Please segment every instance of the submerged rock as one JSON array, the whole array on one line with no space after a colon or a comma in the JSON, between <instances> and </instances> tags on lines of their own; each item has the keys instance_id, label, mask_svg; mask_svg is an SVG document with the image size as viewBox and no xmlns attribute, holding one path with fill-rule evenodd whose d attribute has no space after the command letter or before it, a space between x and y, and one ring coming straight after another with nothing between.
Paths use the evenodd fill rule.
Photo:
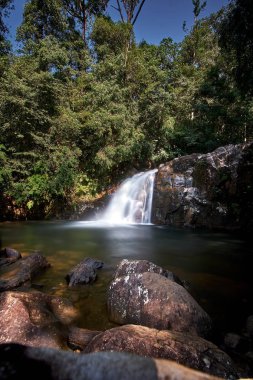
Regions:
<instances>
[{"instance_id":1,"label":"submerged rock","mask_svg":"<svg viewBox=\"0 0 253 380\"><path fill-rule=\"evenodd\" d=\"M194 154L177 158L159 167L155 184L153 200L153 222L157 224L163 224L179 226L202 227L229 229L244 228L249 230L253 230L253 220L252 216L253 212L253 169L253 143L247 144L229 145L217 149L211 153L205 154Z\"/></svg>"},{"instance_id":2,"label":"submerged rock","mask_svg":"<svg viewBox=\"0 0 253 380\"><path fill-rule=\"evenodd\" d=\"M170 359L194 369L200 370L207 373L225 378L233 379L237 379L237 373L229 356L213 344L199 337L184 333L168 331L161 331L142 326L130 325L126 325L108 330L98 335L89 343L84 352L112 351L129 352L144 356L156 358Z\"/></svg>"},{"instance_id":3,"label":"submerged rock","mask_svg":"<svg viewBox=\"0 0 253 380\"><path fill-rule=\"evenodd\" d=\"M232 350L236 351L240 353L244 353L248 351L250 347L250 343L248 338L246 337L241 336L235 333L227 333L224 338L224 344L227 350Z\"/></svg>"},{"instance_id":4,"label":"submerged rock","mask_svg":"<svg viewBox=\"0 0 253 380\"><path fill-rule=\"evenodd\" d=\"M24 284L31 285L31 281L36 275L50 266L48 262L45 257L38 253L34 253L34 254L19 260L15 263L8 267L8 270L1 274L0 285L0 291L4 291L13 289L18 287Z\"/></svg>"},{"instance_id":5,"label":"submerged rock","mask_svg":"<svg viewBox=\"0 0 253 380\"><path fill-rule=\"evenodd\" d=\"M104 264L103 262L90 258L86 258L74 267L66 276L66 280L68 284L69 287L91 283L95 281L97 276L96 270L102 268Z\"/></svg>"},{"instance_id":6,"label":"submerged rock","mask_svg":"<svg viewBox=\"0 0 253 380\"><path fill-rule=\"evenodd\" d=\"M223 348L232 358L236 364L240 372L240 376L243 378L253 378L253 355L252 351L253 343L253 336L252 332L253 324L253 317L252 315L247 318L245 325L241 327L241 331L233 332L229 332L224 335L224 339L221 344L221 348Z\"/></svg>"},{"instance_id":7,"label":"submerged rock","mask_svg":"<svg viewBox=\"0 0 253 380\"><path fill-rule=\"evenodd\" d=\"M202 336L208 336L210 332L212 324L210 317L193 298L184 287L156 273L145 272L138 274L128 274L130 275L115 278L111 283L109 288L107 306L108 304L109 319L114 322L121 324L136 324L166 330L166 329L183 332L186 332Z\"/></svg>"},{"instance_id":8,"label":"submerged rock","mask_svg":"<svg viewBox=\"0 0 253 380\"><path fill-rule=\"evenodd\" d=\"M67 348L67 332L66 327L72 323L78 316L77 311L68 300L62 298L50 296L37 291L29 292L10 291L0 294L0 323L1 327L0 334L0 343L18 343L30 346L40 347L44 346L46 347L63 348Z\"/></svg>"},{"instance_id":9,"label":"submerged rock","mask_svg":"<svg viewBox=\"0 0 253 380\"><path fill-rule=\"evenodd\" d=\"M21 259L21 254L17 250L7 247L0 250L0 266L4 266L9 265L15 262L20 259Z\"/></svg>"},{"instance_id":10,"label":"submerged rock","mask_svg":"<svg viewBox=\"0 0 253 380\"><path fill-rule=\"evenodd\" d=\"M34 378L39 377L49 380L119 380L127 380L131 379L138 380L180 380L184 379L193 380L218 380L218 378L196 371L187 368L168 360L158 360L120 352L101 352L82 355L77 355L73 353L47 348L38 348L26 347L19 345L0 345L0 370L1 380L28 378Z\"/></svg>"}]
</instances>

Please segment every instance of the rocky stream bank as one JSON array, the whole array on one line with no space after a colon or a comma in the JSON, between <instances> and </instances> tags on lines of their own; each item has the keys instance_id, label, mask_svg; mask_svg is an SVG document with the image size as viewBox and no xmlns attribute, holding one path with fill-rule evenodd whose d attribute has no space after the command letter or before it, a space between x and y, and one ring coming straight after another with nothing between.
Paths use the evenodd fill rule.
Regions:
<instances>
[{"instance_id":1,"label":"rocky stream bank","mask_svg":"<svg viewBox=\"0 0 253 380\"><path fill-rule=\"evenodd\" d=\"M115 323L116 327L103 331L94 331L78 327L77 322L79 311L67 299L49 295L35 289L35 281L38 273L47 270L50 265L40 253L35 253L25 258L18 252L9 248L0 250L1 275L0 280L0 379L17 379L23 376L32 378L39 374L48 379L138 379L210 379L237 379L252 376L252 358L253 316L249 317L241 336L231 333L219 344L213 339L215 327L210 317L193 297L184 281L168 270L145 260L122 260L118 265L108 287L107 298L108 319ZM95 281L98 270L102 270L103 263L87 257L66 274L66 281L70 287L84 286Z\"/></svg>"}]
</instances>

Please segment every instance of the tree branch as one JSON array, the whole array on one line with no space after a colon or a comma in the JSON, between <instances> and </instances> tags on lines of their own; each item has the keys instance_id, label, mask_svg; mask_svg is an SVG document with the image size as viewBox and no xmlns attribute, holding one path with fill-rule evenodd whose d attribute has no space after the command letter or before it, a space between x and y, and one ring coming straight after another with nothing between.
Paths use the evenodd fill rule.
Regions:
<instances>
[{"instance_id":1,"label":"tree branch","mask_svg":"<svg viewBox=\"0 0 253 380\"><path fill-rule=\"evenodd\" d=\"M78 12L73 6L69 5L68 5L64 2L63 1L63 5L67 13L71 16L80 20L80 14Z\"/></svg>"},{"instance_id":2,"label":"tree branch","mask_svg":"<svg viewBox=\"0 0 253 380\"><path fill-rule=\"evenodd\" d=\"M133 27L138 17L143 6L145 2L145 0L142 0L142 1L137 12L135 17L132 23L132 25Z\"/></svg>"},{"instance_id":3,"label":"tree branch","mask_svg":"<svg viewBox=\"0 0 253 380\"><path fill-rule=\"evenodd\" d=\"M119 1L120 0L117 0L118 9L116 8L114 9L117 9L119 11L122 22L124 22L124 19L121 7Z\"/></svg>"}]
</instances>

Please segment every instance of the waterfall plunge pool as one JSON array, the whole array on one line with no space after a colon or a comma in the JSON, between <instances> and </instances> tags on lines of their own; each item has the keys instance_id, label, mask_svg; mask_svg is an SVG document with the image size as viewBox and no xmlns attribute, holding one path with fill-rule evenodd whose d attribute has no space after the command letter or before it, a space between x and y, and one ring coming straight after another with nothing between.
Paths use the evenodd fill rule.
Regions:
<instances>
[{"instance_id":1,"label":"waterfall plunge pool","mask_svg":"<svg viewBox=\"0 0 253 380\"><path fill-rule=\"evenodd\" d=\"M18 250L25 256L36 250L46 256L52 267L35 279L34 283L43 285L43 291L52 295L62 296L70 299L80 312L79 327L104 330L114 325L108 321L106 309L106 292L116 266L123 259L143 259L151 261L170 270L189 283L189 291L203 308L210 314L218 329L227 332L239 332L245 323L245 319L253 312L253 279L252 275L253 253L247 242L234 234L216 233L207 231L185 230L175 229L163 226L147 225L118 225L83 222L50 222L22 222L0 223L0 237L2 247L10 246ZM64 277L70 269L86 257L90 257L102 260L105 264L104 268L98 271L98 278L94 284L73 288L68 288Z\"/></svg>"}]
</instances>

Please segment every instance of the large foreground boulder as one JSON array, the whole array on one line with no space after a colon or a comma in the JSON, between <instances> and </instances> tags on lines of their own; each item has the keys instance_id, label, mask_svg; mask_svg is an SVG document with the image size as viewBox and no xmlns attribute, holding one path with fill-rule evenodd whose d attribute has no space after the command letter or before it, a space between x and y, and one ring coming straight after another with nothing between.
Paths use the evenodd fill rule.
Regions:
<instances>
[{"instance_id":1,"label":"large foreground boulder","mask_svg":"<svg viewBox=\"0 0 253 380\"><path fill-rule=\"evenodd\" d=\"M229 145L221 147L210 153L204 154L193 154L176 158L169 162L160 166L156 177L153 200L153 214L152 221L156 224L163 224L179 226L202 227L226 229L237 229L239 228L253 231L253 189L252 185L253 181L253 142L247 144Z\"/></svg>"},{"instance_id":2,"label":"large foreground boulder","mask_svg":"<svg viewBox=\"0 0 253 380\"><path fill-rule=\"evenodd\" d=\"M10 342L39 347L43 346L57 348L67 348L68 335L67 326L71 324L78 316L77 311L68 300L62 298L50 296L37 291L29 292L10 291L0 294L0 343L8 343Z\"/></svg>"},{"instance_id":3,"label":"large foreground boulder","mask_svg":"<svg viewBox=\"0 0 253 380\"><path fill-rule=\"evenodd\" d=\"M133 353L139 355L157 358L170 359L191 368L199 370L217 376L230 379L237 378L237 373L231 360L228 355L219 349L213 344L199 337L188 334L175 332L161 331L142 326L130 325L126 325L108 330L98 335L89 343L84 352L112 351L127 352Z\"/></svg>"},{"instance_id":4,"label":"large foreground boulder","mask_svg":"<svg viewBox=\"0 0 253 380\"><path fill-rule=\"evenodd\" d=\"M38 253L34 253L34 254L19 260L13 264L8 266L8 270L1 274L0 283L0 291L4 291L13 289L25 284L26 286L31 284L32 279L38 274L50 266L48 262L45 257Z\"/></svg>"},{"instance_id":5,"label":"large foreground boulder","mask_svg":"<svg viewBox=\"0 0 253 380\"><path fill-rule=\"evenodd\" d=\"M102 352L83 355L78 355L68 352L46 348L34 348L17 345L0 345L0 374L1 380L20 379L33 379L38 377L49 380L127 380L131 379L140 380L180 380L184 379L193 380L218 380L218 378L196 371L187 368L167 360L155 360L126 353L112 352Z\"/></svg>"},{"instance_id":6,"label":"large foreground boulder","mask_svg":"<svg viewBox=\"0 0 253 380\"><path fill-rule=\"evenodd\" d=\"M208 336L211 330L212 323L208 315L187 291L184 287L156 273L146 272L145 273L133 274L116 278L111 282L108 293L108 310L110 320L119 324L137 324L164 330L168 329L181 332L185 332L202 336Z\"/></svg>"}]
</instances>

